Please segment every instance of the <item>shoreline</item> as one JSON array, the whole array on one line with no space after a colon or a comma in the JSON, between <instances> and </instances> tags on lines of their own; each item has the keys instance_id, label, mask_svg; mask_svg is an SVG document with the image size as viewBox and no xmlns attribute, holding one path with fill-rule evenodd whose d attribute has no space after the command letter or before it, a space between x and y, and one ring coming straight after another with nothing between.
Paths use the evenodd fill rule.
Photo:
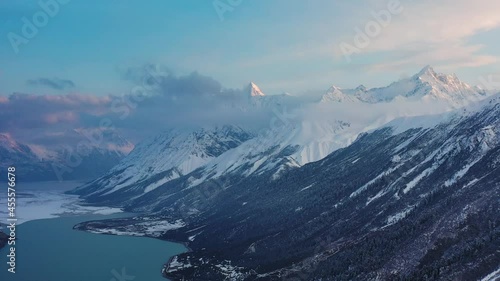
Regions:
<instances>
[{"instance_id":1,"label":"shoreline","mask_svg":"<svg viewBox=\"0 0 500 281\"><path fill-rule=\"evenodd\" d=\"M127 276L136 276L143 280L166 280L161 273L164 264L171 257L187 251L184 245L149 239L136 239L132 237L117 237L93 235L75 230L74 226L79 223L92 220L104 220L110 216L92 215L88 216L66 216L57 218L32 221L23 226L24 240L30 243L20 243L19 248L25 255L23 263L32 262L36 264L35 268L40 269L43 265L39 258L44 251L38 249L54 249L54 259L65 265L60 276L58 272L41 270L38 271L43 280L63 280L70 280L71 271L66 269L74 267L84 271L86 263L95 267L94 273L87 273L83 275L91 278L81 278L85 280L109 280L113 275L111 270L115 269L120 274L122 267L127 267ZM21 270L19 280L38 280L34 278L27 278L26 276L33 277L36 273L29 270ZM48 229L43 236L37 235L35 230L44 228ZM8 245L2 249L1 253L7 253ZM61 233L65 239L60 239L56 233ZM0 273L0 279L3 280L4 275ZM51 241L53 245L43 241ZM95 251L88 249L96 247ZM147 238L155 238L148 235Z\"/></svg>"},{"instance_id":2,"label":"shoreline","mask_svg":"<svg viewBox=\"0 0 500 281\"><path fill-rule=\"evenodd\" d=\"M189 246L189 242L183 241L177 241L174 239L165 239L155 236L150 235L145 233L142 235L125 234L105 233L96 233L91 230L86 228L86 224L92 222L101 221L97 220L95 221L84 221L73 226L73 230L81 231L89 233L101 235L118 236L140 237L156 239L161 241L173 243L181 245L187 250L183 252L170 257L169 257L167 261L163 263L163 267L161 269L161 273L163 278L170 280L176 277L167 275L166 273L170 267L170 264L174 258L176 258L178 255L192 252L192 250ZM139 215L142 213L129 213L132 214L132 217L135 215Z\"/></svg>"}]
</instances>

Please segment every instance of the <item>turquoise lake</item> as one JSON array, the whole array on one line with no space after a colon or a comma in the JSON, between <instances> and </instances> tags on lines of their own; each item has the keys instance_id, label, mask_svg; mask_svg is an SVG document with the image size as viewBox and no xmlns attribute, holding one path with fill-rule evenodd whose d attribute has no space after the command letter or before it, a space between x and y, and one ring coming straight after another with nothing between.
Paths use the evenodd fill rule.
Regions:
<instances>
[{"instance_id":1,"label":"turquoise lake","mask_svg":"<svg viewBox=\"0 0 500 281\"><path fill-rule=\"evenodd\" d=\"M168 280L161 276L161 269L171 256L187 251L183 245L150 238L125 236L116 236L90 233L81 231L73 230L74 225L81 222L92 220L122 217L128 215L123 213L111 215L89 215L62 217L29 221L17 226L16 257L16 274L7 272L7 262L8 246L0 250L0 280L11 281L163 281Z\"/></svg>"}]
</instances>

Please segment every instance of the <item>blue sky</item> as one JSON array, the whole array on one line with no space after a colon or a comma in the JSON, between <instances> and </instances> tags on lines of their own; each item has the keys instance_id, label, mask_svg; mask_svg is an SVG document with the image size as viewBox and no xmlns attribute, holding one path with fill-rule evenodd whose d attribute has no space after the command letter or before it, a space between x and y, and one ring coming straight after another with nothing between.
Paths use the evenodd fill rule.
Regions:
<instances>
[{"instance_id":1,"label":"blue sky","mask_svg":"<svg viewBox=\"0 0 500 281\"><path fill-rule=\"evenodd\" d=\"M254 80L266 93L300 93L310 90L325 90L333 84L343 87L356 87L360 82L369 87L383 86L399 78L414 74L425 65L432 64L437 71L457 73L460 78L472 84L478 83L478 77L499 73L500 41L500 3L496 0L446 0L398 1L401 12L391 13L389 22L374 35L367 46L363 46L347 60L339 47L343 43L355 46L356 27L361 31L372 21L376 21L374 14L389 10L390 0L345 1L253 0L112 1L74 0L59 5L59 11L25 44L19 45L17 55L8 36L13 33L22 36L23 16L33 22L33 15L43 10L37 1L20 0L0 2L0 94L9 95L15 92L38 94L62 94L74 92L100 96L127 92L132 85L122 77L124 72L131 67L152 63L165 65L180 76L195 71L213 77L226 87L239 88ZM57 89L41 82L55 78L68 82L66 87ZM229 8L222 15L215 6Z\"/></svg>"}]
</instances>

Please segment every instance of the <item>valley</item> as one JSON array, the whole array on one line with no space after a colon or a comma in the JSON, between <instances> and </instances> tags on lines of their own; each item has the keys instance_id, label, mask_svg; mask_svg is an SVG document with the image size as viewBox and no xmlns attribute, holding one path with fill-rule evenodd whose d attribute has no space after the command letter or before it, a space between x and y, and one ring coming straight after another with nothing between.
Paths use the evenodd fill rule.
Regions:
<instances>
[{"instance_id":1,"label":"valley","mask_svg":"<svg viewBox=\"0 0 500 281\"><path fill-rule=\"evenodd\" d=\"M20 0L0 2L4 41L0 40L0 265L0 281L449 281L500 281L500 0L429 0L311 1L289 0L259 1L230 0L118 1Z\"/></svg>"}]
</instances>

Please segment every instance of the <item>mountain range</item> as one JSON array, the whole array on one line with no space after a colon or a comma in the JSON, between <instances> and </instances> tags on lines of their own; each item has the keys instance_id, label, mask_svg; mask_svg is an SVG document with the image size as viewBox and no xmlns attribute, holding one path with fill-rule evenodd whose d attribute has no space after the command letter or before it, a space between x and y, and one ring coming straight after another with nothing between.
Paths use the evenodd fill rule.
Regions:
<instances>
[{"instance_id":1,"label":"mountain range","mask_svg":"<svg viewBox=\"0 0 500 281\"><path fill-rule=\"evenodd\" d=\"M242 111L266 114L268 121L265 126L255 127L229 120L224 124L194 128L178 128L166 131L141 142L115 166L99 177L71 191L93 205L111 206L138 213L136 217L81 223L74 228L100 233L140 233L157 238L185 243L191 251L176 256L165 265L163 275L173 280L486 280L488 276L498 277L500 258L500 107L500 93L493 94L460 81L456 76L437 73L429 65L413 76L397 81L386 87L370 89L360 86L354 89L343 89L333 86L319 99L309 103L289 94L268 96L253 82L247 87L245 104L238 104ZM152 235L137 220L166 224L168 228ZM12 145L6 154L22 157L33 154L28 146ZM2 141L2 146L9 147L10 141Z\"/></svg>"},{"instance_id":2,"label":"mountain range","mask_svg":"<svg viewBox=\"0 0 500 281\"><path fill-rule=\"evenodd\" d=\"M333 86L318 101L306 104L297 103L293 95L266 96L255 83L251 82L245 91L249 99L245 109L266 108L270 112L269 125L257 131L234 124L185 130L179 129L167 131L137 145L136 149L118 165L99 178L79 188L86 190L85 196L90 197L99 202L107 202L125 194L134 194L123 199L122 206L127 201L140 200L140 197L162 185L197 170L197 175L190 178L189 186L195 186L207 180L213 180L232 174L247 176L277 169L272 179L277 179L282 172L320 160L336 150L352 143L361 133L374 129L396 118L428 113L430 107L433 114L447 112L487 97L487 93L476 87L472 87L458 80L455 75L438 74L429 65L411 78L403 79L384 88L368 89L361 86L355 89L345 90ZM360 110L377 112L377 115L369 115L363 118L356 116ZM401 110L402 105L415 108L411 113ZM218 153L212 153L213 147L219 147Z\"/></svg>"},{"instance_id":3,"label":"mountain range","mask_svg":"<svg viewBox=\"0 0 500 281\"><path fill-rule=\"evenodd\" d=\"M119 163L133 148L133 144L118 135L113 131L109 130L89 129L75 129L62 133L67 138L71 138L77 141L63 146L27 144L17 140L10 134L6 133L0 133L0 156L2 160L1 168L5 170L10 166L15 166L19 177L23 181L88 180L97 177Z\"/></svg>"},{"instance_id":4,"label":"mountain range","mask_svg":"<svg viewBox=\"0 0 500 281\"><path fill-rule=\"evenodd\" d=\"M487 92L479 87L473 87L461 81L455 74L449 75L435 72L431 66L426 66L420 72L409 78L403 79L393 83L386 87L369 89L361 85L354 89L349 89L343 90L333 85L322 98L322 102L363 102L370 103L389 102L398 99L420 100L440 102L444 102L453 107L460 107L466 105L471 102L478 101L487 96Z\"/></svg>"}]
</instances>

